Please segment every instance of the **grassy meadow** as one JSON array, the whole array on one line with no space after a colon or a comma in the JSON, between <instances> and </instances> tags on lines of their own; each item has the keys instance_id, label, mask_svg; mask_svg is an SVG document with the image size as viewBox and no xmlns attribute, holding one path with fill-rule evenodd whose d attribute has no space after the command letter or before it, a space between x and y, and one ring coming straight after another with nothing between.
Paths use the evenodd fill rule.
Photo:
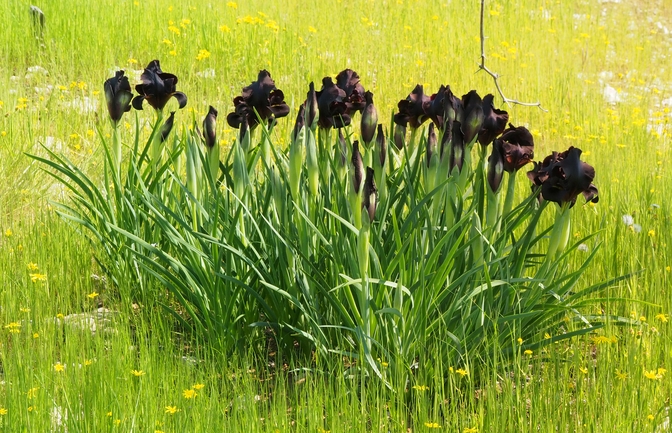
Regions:
<instances>
[{"instance_id":1,"label":"grassy meadow","mask_svg":"<svg viewBox=\"0 0 672 433\"><path fill-rule=\"evenodd\" d=\"M574 206L571 238L576 241L596 232L585 245L569 254L568 269L579 269L587 254L600 249L577 285L584 288L631 272L635 275L594 294L587 313L621 318L592 333L527 351L524 343L507 359L475 355L456 364L442 357L445 333L426 343L426 356L392 386L354 374L350 359L314 360L304 353L277 354L263 336L233 352L220 353L182 327L155 302L136 302L123 295L134 288L111 284L93 258L96 251L78 226L65 221L55 213L53 201L67 201L68 191L25 153L46 156L45 147L70 159L91 173L100 172L104 158L98 133L110 137L103 82L122 68L134 87L147 63L158 58L163 69L179 76L178 89L189 97L188 106L175 114L175 132L201 122L211 104L219 110L218 139L223 155L235 141L237 131L225 124L235 96L267 68L292 111L272 131L273 143L286 149L299 105L304 101L308 83L350 68L358 72L365 88L373 92L381 121L386 127L399 102L420 82L430 95L442 84L450 84L458 97L472 89L497 94L493 79L479 69L479 1L381 0L339 0L335 2L300 2L127 0L36 2L47 18L42 34L36 34L26 1L10 0L1 3L0 61L0 432L347 432L507 432L530 431L591 432L669 432L672 387L672 297L669 290L672 277L672 174L666 164L672 163L672 11L663 0L485 1L486 66L500 74L499 82L507 98L540 103L542 108L503 104L496 94L495 105L508 111L513 124L526 126L535 137L535 160L572 146L583 149L583 160L595 167L600 202ZM148 107L137 113L141 134L149 136L154 115ZM120 132L125 140L133 139L136 110L124 116ZM529 183L523 174L517 179L521 198ZM161 303L173 301L163 292Z\"/></svg>"}]
</instances>

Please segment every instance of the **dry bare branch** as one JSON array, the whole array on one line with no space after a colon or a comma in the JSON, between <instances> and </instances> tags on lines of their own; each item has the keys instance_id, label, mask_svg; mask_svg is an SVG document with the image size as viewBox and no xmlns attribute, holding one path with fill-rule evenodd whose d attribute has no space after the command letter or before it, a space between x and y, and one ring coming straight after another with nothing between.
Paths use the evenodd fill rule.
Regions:
<instances>
[{"instance_id":1,"label":"dry bare branch","mask_svg":"<svg viewBox=\"0 0 672 433\"><path fill-rule=\"evenodd\" d=\"M485 44L484 21L484 16L485 0L481 0L480 21L480 34L481 56L481 61L479 65L479 69L484 71L493 78L497 91L507 105L515 104L525 106L535 106L545 112L549 111L541 107L541 102L523 102L513 99L507 98L502 91L498 80L499 80L500 75L490 70L485 64Z\"/></svg>"}]
</instances>

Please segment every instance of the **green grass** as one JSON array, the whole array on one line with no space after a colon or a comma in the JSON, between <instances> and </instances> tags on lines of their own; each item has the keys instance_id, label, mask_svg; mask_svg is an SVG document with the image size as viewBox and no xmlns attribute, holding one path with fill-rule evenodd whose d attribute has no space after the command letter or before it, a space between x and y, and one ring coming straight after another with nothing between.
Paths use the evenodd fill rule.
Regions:
<instances>
[{"instance_id":1,"label":"green grass","mask_svg":"<svg viewBox=\"0 0 672 433\"><path fill-rule=\"evenodd\" d=\"M59 410L69 431L365 431L431 431L434 422L444 431L653 431L665 418L671 389L670 376L657 369L672 368L672 330L658 315L672 313L669 289L672 261L672 236L669 231L672 187L669 171L672 106L660 104L672 96L669 36L656 23L669 24L672 14L662 0L618 3L525 1L486 3L487 65L502 75L500 82L507 97L540 102L548 112L521 106L508 107L513 124L527 125L535 134L537 158L572 145L584 149L583 158L596 168L600 203L576 208L573 229L577 239L597 231L588 248L603 243L581 287L640 269L644 271L608 291L608 296L632 301L601 300L594 309L639 320L635 325L607 327L593 335L555 344L528 355L522 350L506 363L490 359L475 372L466 365L419 365L407 385L390 390L377 380L367 380L367 395L361 396L359 370L346 359L338 365L314 365L292 353L271 355L257 346L231 357L214 353L177 327L154 305L132 305L91 275L100 273L84 238L55 215L46 199L59 199L59 189L23 152L41 152L37 143L59 143L64 154L95 171L103 159L95 133L97 118L106 119L102 83L117 68L139 70L154 58L180 77L178 88L189 96L188 108L176 116L179 129L203 118L210 103L220 111L220 137L225 148L233 141L234 131L223 126L233 98L263 68L269 69L293 110L303 101L307 83L349 67L359 72L365 87L372 90L381 116L387 116L418 82L431 92L444 82L460 95L475 87L483 94L495 90L491 78L476 71L479 58L477 2L457 2L436 6L430 1L342 1L332 5L288 7L282 3L240 2L235 9L224 2L191 2L178 5L163 0L86 2L78 0L42 5L47 24L42 43L33 39L27 3L11 0L0 5L0 16L7 17L0 38L0 51L5 54L0 69L0 301L1 346L0 427L5 431L62 431L53 414ZM57 317L93 311L100 306L115 312L112 334L77 329L59 322ZM284 143L293 125L294 111L274 131L275 142ZM618 93L622 102L608 105L603 95L607 84ZM630 214L643 229L638 234L621 223L623 214ZM98 110L83 113L71 107L89 100L98 101ZM28 68L37 64L49 71L26 78ZM430 342L426 352L441 354L442 340ZM203 383L194 399L185 399L183 392ZM569 266L578 266L585 253L576 252ZM198 77L198 73L213 68L215 78ZM451 366L454 372L445 377L433 374ZM139 118L151 123L153 114L147 109ZM167 414L166 406L177 406L179 413ZM633 23L633 15L652 18ZM203 48L211 56L196 60ZM32 282L30 273L47 277ZM52 92L35 91L53 85Z\"/></svg>"}]
</instances>

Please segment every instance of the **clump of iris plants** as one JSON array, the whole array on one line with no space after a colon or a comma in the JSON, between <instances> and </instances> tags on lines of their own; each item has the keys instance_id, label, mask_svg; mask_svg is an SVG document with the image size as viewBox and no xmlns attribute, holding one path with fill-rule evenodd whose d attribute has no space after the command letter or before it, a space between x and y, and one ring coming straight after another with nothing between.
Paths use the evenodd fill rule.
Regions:
<instances>
[{"instance_id":1,"label":"clump of iris plants","mask_svg":"<svg viewBox=\"0 0 672 433\"><path fill-rule=\"evenodd\" d=\"M59 154L40 160L70 183L74 201L58 205L62 214L86 227L103 252L101 259L120 291L131 280L133 289L122 294L152 300L167 291L179 309L164 305L184 326L226 352L236 351L272 329L280 348L299 347L312 358L347 356L357 359L386 382L428 356L424 350L429 340L442 339L446 365L460 365L470 354L488 354L495 348L505 356L513 354L520 339L528 349L594 329L578 304L596 288L576 288L579 273L565 279L571 216L579 195L596 204L595 169L580 159L582 150L572 147L534 162L534 139L528 128L514 125L506 111L496 108L494 95L481 96L475 89L458 98L448 84L427 95L420 84L400 102L386 129L374 104L375 96L352 69L308 84L286 147L278 146L277 123L291 111L282 92L266 69L236 97L225 121L239 132L231 148L221 148L217 138L218 110L211 105L202 123L169 136L178 123L174 110L164 122L164 111L173 97L182 109L188 98L176 89L177 76L163 72L155 59L144 71L133 98L129 81L121 70L104 85L113 138L111 146L101 133L105 161L104 176L113 183L99 185ZM145 101L155 110L155 127L143 146L140 127L124 147L118 124L131 105L141 111ZM545 228L540 221L550 202L556 207L555 223ZM516 173L531 164L531 190Z\"/></svg>"}]
</instances>

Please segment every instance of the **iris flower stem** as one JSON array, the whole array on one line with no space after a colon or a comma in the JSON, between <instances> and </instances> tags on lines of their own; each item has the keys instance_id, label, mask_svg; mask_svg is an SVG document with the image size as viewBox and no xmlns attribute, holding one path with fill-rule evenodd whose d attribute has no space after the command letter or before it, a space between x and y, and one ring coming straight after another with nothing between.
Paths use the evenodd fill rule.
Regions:
<instances>
[{"instance_id":1,"label":"iris flower stem","mask_svg":"<svg viewBox=\"0 0 672 433\"><path fill-rule=\"evenodd\" d=\"M314 135L311 129L306 129L305 134L306 164L308 178L308 184L310 193L312 198L311 202L315 202L319 194L320 178L320 174L323 173L328 165L328 157L323 156L320 159L320 155L329 155L331 154L321 150L318 150ZM329 176L325 172L325 176L322 180L323 184L328 187L329 185ZM323 138L320 135L320 140Z\"/></svg>"},{"instance_id":2,"label":"iris flower stem","mask_svg":"<svg viewBox=\"0 0 672 433\"><path fill-rule=\"evenodd\" d=\"M570 227L570 219L569 204L565 203L555 209L557 210L553 229L550 236L549 247L548 252L546 257L546 261L551 261L556 259L563 251L567 244Z\"/></svg>"},{"instance_id":3,"label":"iris flower stem","mask_svg":"<svg viewBox=\"0 0 672 433\"><path fill-rule=\"evenodd\" d=\"M455 221L454 209L458 208L457 207L457 199L456 195L459 193L456 190L456 183L450 182L447 186L445 196L446 194L444 205L444 223L447 227L451 227Z\"/></svg>"},{"instance_id":4,"label":"iris flower stem","mask_svg":"<svg viewBox=\"0 0 672 433\"><path fill-rule=\"evenodd\" d=\"M405 259L403 254L400 255L399 269L399 273L397 281L397 285L394 291L394 308L402 314L395 318L396 327L401 331L403 330L404 324L403 317L407 317L403 313L404 296L401 282L406 281L407 268ZM394 229L394 231L398 233L398 223L396 215L393 211L390 215L391 217L391 224ZM397 341L400 356L404 354L399 336L403 334L403 331L396 335L398 336ZM395 242L397 249L401 248L401 237L395 237Z\"/></svg>"},{"instance_id":5,"label":"iris flower stem","mask_svg":"<svg viewBox=\"0 0 672 433\"><path fill-rule=\"evenodd\" d=\"M502 216L505 217L510 213L512 209L515 192L515 181L517 170L507 174L508 176L507 189Z\"/></svg>"},{"instance_id":6,"label":"iris flower stem","mask_svg":"<svg viewBox=\"0 0 672 433\"><path fill-rule=\"evenodd\" d=\"M379 167L379 163L374 165L374 170L378 170L377 171L374 178L378 189L378 203L385 203L387 199L387 175L385 167Z\"/></svg>"},{"instance_id":7,"label":"iris flower stem","mask_svg":"<svg viewBox=\"0 0 672 433\"><path fill-rule=\"evenodd\" d=\"M425 192L428 194L432 192L436 186L436 180L437 176L436 173L438 168L438 164L435 164L435 159L433 158L430 162L429 166L423 164L425 171Z\"/></svg>"},{"instance_id":8,"label":"iris flower stem","mask_svg":"<svg viewBox=\"0 0 672 433\"><path fill-rule=\"evenodd\" d=\"M290 146L289 159L289 182L291 197L297 203L299 203L300 197L299 189L303 164L305 142L304 144L306 129L304 126L300 131L295 140Z\"/></svg>"},{"instance_id":9,"label":"iris flower stem","mask_svg":"<svg viewBox=\"0 0 672 433\"><path fill-rule=\"evenodd\" d=\"M488 230L491 230L490 239L492 242L495 239L500 227L500 203L501 187L498 192L494 192L487 186L487 202L486 225L485 225Z\"/></svg>"},{"instance_id":10,"label":"iris flower stem","mask_svg":"<svg viewBox=\"0 0 672 433\"><path fill-rule=\"evenodd\" d=\"M374 167L373 164L373 148L368 146L365 144L361 147L364 149L364 153L362 154L363 164L366 171L366 167Z\"/></svg>"},{"instance_id":11,"label":"iris flower stem","mask_svg":"<svg viewBox=\"0 0 672 433\"><path fill-rule=\"evenodd\" d=\"M112 145L112 154L114 166L114 171L118 179L120 179L121 166L122 160L122 147L119 129L119 122L113 122Z\"/></svg>"},{"instance_id":12,"label":"iris flower stem","mask_svg":"<svg viewBox=\"0 0 672 433\"><path fill-rule=\"evenodd\" d=\"M309 257L309 251L308 239L303 220L300 215L300 213L295 211L296 212L292 212L293 222L298 234L299 242L299 246L302 253L308 257ZM300 209L300 207L296 202L294 206Z\"/></svg>"},{"instance_id":13,"label":"iris flower stem","mask_svg":"<svg viewBox=\"0 0 672 433\"><path fill-rule=\"evenodd\" d=\"M240 201L239 206L243 206L246 198L246 190L248 186L249 180L248 176L245 156L245 152L240 143L236 142L234 146L233 176L234 188L234 193ZM240 238L244 246L247 247L247 241L245 231L244 211L241 209L239 212L239 222Z\"/></svg>"},{"instance_id":14,"label":"iris flower stem","mask_svg":"<svg viewBox=\"0 0 672 433\"><path fill-rule=\"evenodd\" d=\"M472 257L472 265L474 268L480 266L484 264L484 259L483 252L484 254L483 237L482 232L481 219L476 211L472 216L472 226L470 232L470 237Z\"/></svg>"},{"instance_id":15,"label":"iris flower stem","mask_svg":"<svg viewBox=\"0 0 672 433\"><path fill-rule=\"evenodd\" d=\"M197 153L198 149L193 141L189 140L186 143L186 163L187 185L188 189L194 198L194 200L198 200L198 193L199 195L196 163L199 157ZM198 225L196 203L192 201L191 205L192 221L192 227L196 232L198 229Z\"/></svg>"},{"instance_id":16,"label":"iris flower stem","mask_svg":"<svg viewBox=\"0 0 672 433\"><path fill-rule=\"evenodd\" d=\"M561 236L560 240L556 254L558 256L563 253L569 241L571 229L571 225L570 208L568 203L564 203L562 213L563 213L562 218L563 227Z\"/></svg>"},{"instance_id":17,"label":"iris flower stem","mask_svg":"<svg viewBox=\"0 0 672 433\"><path fill-rule=\"evenodd\" d=\"M370 226L368 222L365 222L359 230L358 239L358 260L360 275L363 281L367 280L369 265L369 256L368 249L369 251ZM364 302L368 303L368 298L360 298L360 305L364 306ZM362 310L362 317L364 317L364 310Z\"/></svg>"},{"instance_id":18,"label":"iris flower stem","mask_svg":"<svg viewBox=\"0 0 672 433\"><path fill-rule=\"evenodd\" d=\"M216 186L218 178L219 166L220 150L216 140L215 141L215 146L207 150L207 155L209 175L212 182Z\"/></svg>"},{"instance_id":19,"label":"iris flower stem","mask_svg":"<svg viewBox=\"0 0 672 433\"><path fill-rule=\"evenodd\" d=\"M411 135L407 148L408 148L409 156L409 160L412 167L414 163L418 152L416 148L416 143L417 139L418 131L419 128L411 128Z\"/></svg>"},{"instance_id":20,"label":"iris flower stem","mask_svg":"<svg viewBox=\"0 0 672 433\"><path fill-rule=\"evenodd\" d=\"M369 256L368 252L370 239L370 223L368 220L368 213L361 218L364 220L358 234L357 249L360 275L361 279L361 289L359 293L359 306L362 323L363 340L361 343L365 353L370 353L371 327L369 312L369 301L370 297L368 280ZM365 359L362 356L362 361Z\"/></svg>"},{"instance_id":21,"label":"iris flower stem","mask_svg":"<svg viewBox=\"0 0 672 433\"><path fill-rule=\"evenodd\" d=\"M163 119L163 111L156 109L157 117L154 129L154 134L152 138L151 150L152 166L152 173L154 177L156 177L161 158L162 150L161 134L160 132Z\"/></svg>"},{"instance_id":22,"label":"iris flower stem","mask_svg":"<svg viewBox=\"0 0 672 433\"><path fill-rule=\"evenodd\" d=\"M463 151L464 155L462 168L459 173L458 180L458 192L464 193L467 183L472 172L472 166L471 168L472 160L471 153L472 149L472 145L466 145Z\"/></svg>"},{"instance_id":23,"label":"iris flower stem","mask_svg":"<svg viewBox=\"0 0 672 433\"><path fill-rule=\"evenodd\" d=\"M319 132L319 147L317 155L317 159L321 167L319 169L322 179L323 184L327 187L330 193L331 182L330 180L331 174L331 164L329 160L333 153L332 150L331 128L326 129L322 128Z\"/></svg>"},{"instance_id":24,"label":"iris flower stem","mask_svg":"<svg viewBox=\"0 0 672 433\"><path fill-rule=\"evenodd\" d=\"M485 221L487 227L487 222L485 212L485 206L487 199L487 189L488 191L487 182L487 147L481 145L479 148L479 160L476 173L476 177L474 195L474 199L477 200L477 205L478 215L481 222Z\"/></svg>"},{"instance_id":25,"label":"iris flower stem","mask_svg":"<svg viewBox=\"0 0 672 433\"><path fill-rule=\"evenodd\" d=\"M430 224L430 229L437 226L439 223L440 212L444 207L443 202L447 186L443 185L440 191L434 195L430 204L430 214L432 217ZM427 169L428 188L426 192L429 193L437 187L437 185L441 183L438 158L433 157L429 167Z\"/></svg>"},{"instance_id":26,"label":"iris flower stem","mask_svg":"<svg viewBox=\"0 0 672 433\"><path fill-rule=\"evenodd\" d=\"M362 209L361 205L362 201L361 190L360 193L355 193L351 185L350 191L348 196L352 213L353 220L353 224L357 227L362 227Z\"/></svg>"},{"instance_id":27,"label":"iris flower stem","mask_svg":"<svg viewBox=\"0 0 672 433\"><path fill-rule=\"evenodd\" d=\"M416 153L415 144L417 136L417 128L411 128L411 135L410 139L403 148L400 153L399 167L397 171L404 172L406 165L413 166L416 157Z\"/></svg>"},{"instance_id":28,"label":"iris flower stem","mask_svg":"<svg viewBox=\"0 0 672 433\"><path fill-rule=\"evenodd\" d=\"M197 164L199 158L198 151L193 142L190 140L186 142L186 164L187 186L189 192L193 195L195 199L198 199L199 189L198 175Z\"/></svg>"},{"instance_id":29,"label":"iris flower stem","mask_svg":"<svg viewBox=\"0 0 672 433\"><path fill-rule=\"evenodd\" d=\"M267 131L262 131L261 146L262 159L264 166L264 170L269 170L271 166L271 158L270 141L269 137L271 133L271 128Z\"/></svg>"}]
</instances>

